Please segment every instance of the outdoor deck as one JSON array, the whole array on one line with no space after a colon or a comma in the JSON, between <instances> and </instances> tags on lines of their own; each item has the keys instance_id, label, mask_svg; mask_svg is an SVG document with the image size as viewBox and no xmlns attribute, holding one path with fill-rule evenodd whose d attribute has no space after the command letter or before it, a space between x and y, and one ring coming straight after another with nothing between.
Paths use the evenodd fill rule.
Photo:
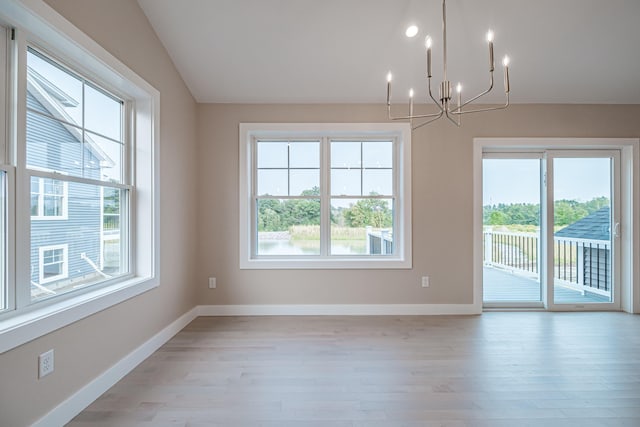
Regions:
<instances>
[{"instance_id":1,"label":"outdoor deck","mask_svg":"<svg viewBox=\"0 0 640 427\"><path fill-rule=\"evenodd\" d=\"M523 302L540 301L540 284L534 280L508 271L490 267L484 267L483 274L484 302ZM586 303L609 302L604 296L593 294L589 294L581 295L580 292L555 285L554 290L556 303Z\"/></svg>"}]
</instances>

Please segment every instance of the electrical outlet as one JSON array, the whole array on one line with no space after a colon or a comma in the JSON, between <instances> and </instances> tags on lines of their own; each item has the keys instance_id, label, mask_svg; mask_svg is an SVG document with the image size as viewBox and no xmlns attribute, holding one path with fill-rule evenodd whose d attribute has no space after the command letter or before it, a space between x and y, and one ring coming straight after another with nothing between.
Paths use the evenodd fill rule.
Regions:
<instances>
[{"instance_id":1,"label":"electrical outlet","mask_svg":"<svg viewBox=\"0 0 640 427\"><path fill-rule=\"evenodd\" d=\"M424 288L426 288L430 286L430 281L429 276L423 276L421 282L421 286Z\"/></svg>"},{"instance_id":2,"label":"electrical outlet","mask_svg":"<svg viewBox=\"0 0 640 427\"><path fill-rule=\"evenodd\" d=\"M41 378L52 373L54 370L54 350L53 349L41 354L38 359L39 363L39 371L38 378Z\"/></svg>"},{"instance_id":3,"label":"electrical outlet","mask_svg":"<svg viewBox=\"0 0 640 427\"><path fill-rule=\"evenodd\" d=\"M216 282L216 278L214 277L209 277L209 288L211 289L215 289L217 285Z\"/></svg>"}]
</instances>

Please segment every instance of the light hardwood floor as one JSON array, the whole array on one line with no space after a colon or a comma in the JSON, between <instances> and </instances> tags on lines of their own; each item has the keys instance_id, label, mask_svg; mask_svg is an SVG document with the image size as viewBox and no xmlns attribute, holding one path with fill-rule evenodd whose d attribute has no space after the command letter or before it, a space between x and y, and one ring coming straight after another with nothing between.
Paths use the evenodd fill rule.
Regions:
<instances>
[{"instance_id":1,"label":"light hardwood floor","mask_svg":"<svg viewBox=\"0 0 640 427\"><path fill-rule=\"evenodd\" d=\"M376 317L199 317L68 424L73 427L135 426L139 427L190 426L364 426L640 426L640 316L613 313L488 312L480 316Z\"/></svg>"}]
</instances>

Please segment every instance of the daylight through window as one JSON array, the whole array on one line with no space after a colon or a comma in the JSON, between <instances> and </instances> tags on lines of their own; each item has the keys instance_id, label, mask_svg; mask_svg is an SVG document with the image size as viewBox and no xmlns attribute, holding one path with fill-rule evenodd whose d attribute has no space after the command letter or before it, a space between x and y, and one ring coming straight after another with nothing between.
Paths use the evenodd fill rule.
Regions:
<instances>
[{"instance_id":1,"label":"daylight through window","mask_svg":"<svg viewBox=\"0 0 640 427\"><path fill-rule=\"evenodd\" d=\"M31 300L40 300L103 282L128 273L126 256L128 241L125 224L122 220L124 202L128 197L129 189L124 180L123 160L125 143L123 127L123 102L35 49L29 48L27 55L27 89L26 168L30 176L31 216Z\"/></svg>"},{"instance_id":2,"label":"daylight through window","mask_svg":"<svg viewBox=\"0 0 640 427\"><path fill-rule=\"evenodd\" d=\"M339 268L358 268L352 262L399 261L408 254L406 232L409 225L407 210L409 205L408 184L404 174L408 159L408 138L403 133L386 132L366 133L345 132L338 136L328 134L309 137L303 132L284 138L262 137L258 134L245 140L248 163L253 167L246 172L251 207L247 206L247 231L251 230L245 256L251 260L262 261L259 265L268 265L275 261L294 261L293 268L304 268L300 262L312 261L312 265L320 266L317 261L340 262ZM278 267L287 267L279 262Z\"/></svg>"}]
</instances>

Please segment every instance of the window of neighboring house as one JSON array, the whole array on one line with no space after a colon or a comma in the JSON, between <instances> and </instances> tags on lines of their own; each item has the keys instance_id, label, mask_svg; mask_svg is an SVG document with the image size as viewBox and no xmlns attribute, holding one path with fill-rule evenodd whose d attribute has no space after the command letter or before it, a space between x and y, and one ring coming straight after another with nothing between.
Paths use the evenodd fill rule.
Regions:
<instances>
[{"instance_id":1,"label":"window of neighboring house","mask_svg":"<svg viewBox=\"0 0 640 427\"><path fill-rule=\"evenodd\" d=\"M64 245L46 246L38 248L39 252L39 264L38 262L39 280L40 284L47 283L67 278L69 274L68 271L68 244L62 244ZM37 290L42 291L42 289Z\"/></svg>"},{"instance_id":2,"label":"window of neighboring house","mask_svg":"<svg viewBox=\"0 0 640 427\"><path fill-rule=\"evenodd\" d=\"M31 216L32 220L38 220L67 219L68 183L63 181L45 178L31 177Z\"/></svg>"},{"instance_id":3,"label":"window of neighboring house","mask_svg":"<svg viewBox=\"0 0 640 427\"><path fill-rule=\"evenodd\" d=\"M0 2L0 232L0 353L156 287L159 283L158 162L159 92L51 9L36 2Z\"/></svg>"},{"instance_id":4,"label":"window of neighboring house","mask_svg":"<svg viewBox=\"0 0 640 427\"><path fill-rule=\"evenodd\" d=\"M410 129L405 125L337 124L258 125L242 124L240 140L241 162L241 268L409 268L411 264L410 250Z\"/></svg>"}]
</instances>

